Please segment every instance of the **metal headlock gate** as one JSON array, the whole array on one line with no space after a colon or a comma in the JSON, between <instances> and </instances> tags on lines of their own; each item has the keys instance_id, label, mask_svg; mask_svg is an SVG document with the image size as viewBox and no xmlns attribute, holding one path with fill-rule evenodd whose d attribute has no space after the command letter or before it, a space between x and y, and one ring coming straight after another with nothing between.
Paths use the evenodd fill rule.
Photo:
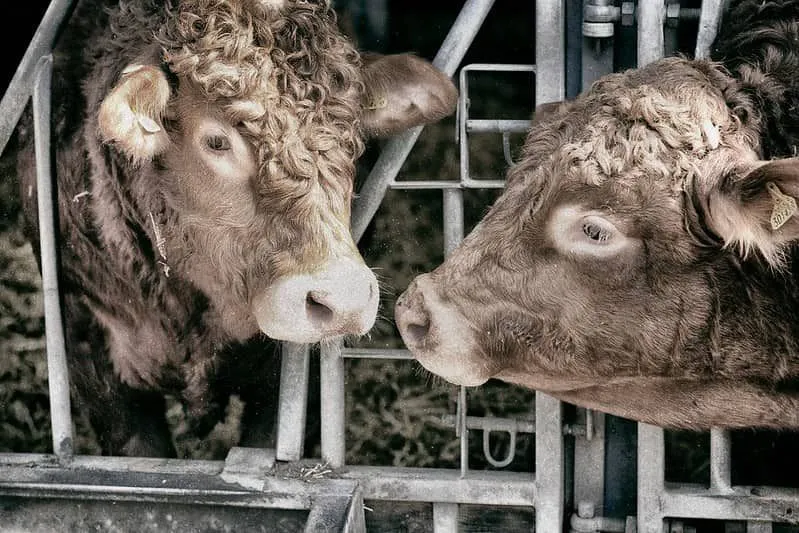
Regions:
<instances>
[{"instance_id":1,"label":"metal headlock gate","mask_svg":"<svg viewBox=\"0 0 799 533\"><path fill-rule=\"evenodd\" d=\"M51 51L57 30L70 11L71 0L53 0L0 104L0 146L5 146L28 100L33 98L48 366L54 455L0 454L0 527L20 528L37 513L36 500L92 502L110 505L144 502L150 505L231 507L252 512L278 510L299 512L296 522L271 522L276 530L291 530L292 524L306 531L365 531L363 500L433 503L433 532L457 532L460 505L516 506L535 508L535 530L544 533L570 531L642 532L691 531L679 519L703 518L735 521L725 531L771 532L773 522L799 523L799 492L795 489L732 486L729 434L711 431L710 487L666 484L664 434L661 429L641 424L628 443L637 441L637 483L619 481L612 449L615 418L578 409L579 423L564 427L563 405L541 392L535 396L534 421L467 416L466 389L460 389L457 413L450 417L460 440L461 469L437 469L349 466L345 465L345 358L409 359L406 350L359 349L338 345L321 346L322 464L302 459L307 396L310 355L309 346L285 344L281 376L277 442L275 450L233 448L224 461L205 461L79 456L73 454L68 377L58 291L55 221L49 140ZM464 189L501 188L503 181L471 177L469 166L469 135L490 132L501 134L509 159L508 134L525 132L529 117L507 120L474 119L469 116L469 78L476 72L512 72L535 77L535 103L545 103L571 96L614 67L613 47L606 44L615 33L637 31L637 62L641 66L675 50L675 21L698 18L697 56L706 57L720 17L720 0L705 0L700 9L681 9L678 3L649 0L613 2L606 0L538 0L527 5L529 16L535 16L535 65L475 64L460 68L457 127L461 167L459 180L397 181L396 176L423 128L415 128L388 141L360 193L353 212L353 235L360 239L388 189L438 189L443 195L445 255L456 247L464 235ZM518 433L535 433L535 472L482 471L469 469L468 438L479 429L485 442L492 431L508 432L512 443ZM494 2L490 0L467 0L433 62L443 72L453 76ZM637 515L603 517L597 511L618 495L609 491L637 494ZM497 460L486 454L491 465L504 466L509 460ZM258 520L275 520L273 515L257 515ZM565 446L567 434L574 437L573 445ZM244 513L232 516L243 521Z\"/></svg>"}]
</instances>

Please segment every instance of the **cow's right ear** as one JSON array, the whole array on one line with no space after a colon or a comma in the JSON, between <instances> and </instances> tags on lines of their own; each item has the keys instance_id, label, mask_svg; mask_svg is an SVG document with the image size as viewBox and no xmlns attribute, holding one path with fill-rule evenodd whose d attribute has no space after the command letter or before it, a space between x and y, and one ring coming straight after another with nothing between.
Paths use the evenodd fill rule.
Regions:
<instances>
[{"instance_id":1,"label":"cow's right ear","mask_svg":"<svg viewBox=\"0 0 799 533\"><path fill-rule=\"evenodd\" d=\"M744 257L751 251L756 251L770 264L776 268L781 266L785 248L799 241L799 158L788 158L776 160L756 162L723 178L705 193L705 218L713 232L723 240L725 246L737 248Z\"/></svg>"},{"instance_id":2,"label":"cow's right ear","mask_svg":"<svg viewBox=\"0 0 799 533\"><path fill-rule=\"evenodd\" d=\"M98 118L98 126L102 141L115 143L121 151L137 162L149 160L163 151L169 143L169 138L164 129L163 120L170 94L170 85L164 72L158 67L140 64L131 64L123 70L119 80L103 101L100 107Z\"/></svg>"},{"instance_id":3,"label":"cow's right ear","mask_svg":"<svg viewBox=\"0 0 799 533\"><path fill-rule=\"evenodd\" d=\"M363 58L363 77L365 88L363 107L362 125L367 137L385 137L415 126L440 120L454 112L457 103L458 93L450 77L438 70L429 62L410 54L381 55L364 53Z\"/></svg>"}]
</instances>

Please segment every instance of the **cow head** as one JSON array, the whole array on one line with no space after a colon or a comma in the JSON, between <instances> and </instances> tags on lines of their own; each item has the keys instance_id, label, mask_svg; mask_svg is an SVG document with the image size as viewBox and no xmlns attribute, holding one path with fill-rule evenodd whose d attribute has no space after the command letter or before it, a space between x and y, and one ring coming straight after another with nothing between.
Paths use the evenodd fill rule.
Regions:
<instances>
[{"instance_id":1,"label":"cow head","mask_svg":"<svg viewBox=\"0 0 799 533\"><path fill-rule=\"evenodd\" d=\"M313 342L347 334L362 335L370 329L376 317L379 295L376 277L364 264L351 237L349 227L355 161L362 151L364 136L385 135L445 116L453 111L457 94L450 80L426 62L409 55L362 58L337 29L335 17L327 2L280 0L186 0L167 12L152 52L120 67L109 91L102 99L98 119L99 138L134 169L130 185L141 190L142 225L149 233L165 272L188 279L210 299L231 334L242 339L260 330L272 338L297 342Z\"/></svg>"},{"instance_id":2,"label":"cow head","mask_svg":"<svg viewBox=\"0 0 799 533\"><path fill-rule=\"evenodd\" d=\"M435 271L418 277L396 303L396 320L404 341L422 365L454 383L473 386L498 378L555 394L570 401L665 425L708 425L715 421L697 414L711 385L674 387L674 405L656 388L669 380L690 383L725 382L714 393L716 411L729 413L714 420L727 425L736 416L723 401L743 383L776 383L789 375L786 349L768 351L786 340L784 334L762 326L783 311L757 293L779 274L786 248L799 237L799 222L792 216L799 193L799 162L791 159L769 162L759 160L759 116L731 78L712 64L669 58L644 69L607 76L574 101L552 107L534 121L519 162L509 171L505 191L462 245Z\"/></svg>"}]
</instances>

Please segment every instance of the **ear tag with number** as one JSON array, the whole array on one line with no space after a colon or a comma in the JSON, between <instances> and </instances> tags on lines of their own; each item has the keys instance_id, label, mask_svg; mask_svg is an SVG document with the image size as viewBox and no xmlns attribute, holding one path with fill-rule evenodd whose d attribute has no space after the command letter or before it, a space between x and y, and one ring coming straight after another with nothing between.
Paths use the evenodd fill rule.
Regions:
<instances>
[{"instance_id":1,"label":"ear tag with number","mask_svg":"<svg viewBox=\"0 0 799 533\"><path fill-rule=\"evenodd\" d=\"M765 185L774 202L774 204L770 219L772 230L776 230L782 227L791 217L797 213L798 209L796 200L792 197L783 193L775 183L770 182Z\"/></svg>"}]
</instances>

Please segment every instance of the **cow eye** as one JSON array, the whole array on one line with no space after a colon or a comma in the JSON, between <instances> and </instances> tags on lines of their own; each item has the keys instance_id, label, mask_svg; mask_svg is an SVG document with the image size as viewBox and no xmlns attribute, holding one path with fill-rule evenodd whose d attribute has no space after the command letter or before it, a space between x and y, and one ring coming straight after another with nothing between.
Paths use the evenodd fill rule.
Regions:
<instances>
[{"instance_id":1,"label":"cow eye","mask_svg":"<svg viewBox=\"0 0 799 533\"><path fill-rule=\"evenodd\" d=\"M217 135L210 135L205 138L205 143L207 147L211 150L216 151L226 151L231 149L230 141L227 136L219 134Z\"/></svg>"},{"instance_id":2,"label":"cow eye","mask_svg":"<svg viewBox=\"0 0 799 533\"><path fill-rule=\"evenodd\" d=\"M610 229L594 221L587 220L582 222L582 231L589 239L599 244L604 244L611 238L612 234Z\"/></svg>"}]
</instances>

